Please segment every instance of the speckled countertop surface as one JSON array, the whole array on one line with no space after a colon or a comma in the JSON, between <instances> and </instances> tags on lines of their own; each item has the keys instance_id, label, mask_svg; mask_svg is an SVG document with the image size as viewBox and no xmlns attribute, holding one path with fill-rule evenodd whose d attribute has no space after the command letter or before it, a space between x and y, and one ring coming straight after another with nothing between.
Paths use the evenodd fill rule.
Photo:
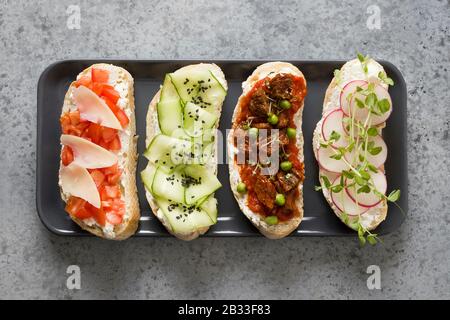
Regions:
<instances>
[{"instance_id":1,"label":"speckled countertop surface","mask_svg":"<svg viewBox=\"0 0 450 320\"><path fill-rule=\"evenodd\" d=\"M450 298L450 200L448 190L450 182L450 148L449 131L450 5L448 1L344 1L200 1L184 0L172 5L165 1L111 1L100 5L98 1L6 1L0 3L0 208L0 298L326 298ZM398 232L384 237L384 245L361 249L353 238L293 238L275 242L262 239L202 239L189 243L168 239L134 239L119 243L83 238L69 239L50 234L39 221L35 207L36 90L39 75L49 63L62 59L89 58L169 59L173 58L224 59L348 59L353 57L356 49L378 58L391 61L402 71L408 87L408 116L409 216ZM81 267L81 290L67 290L66 285L66 267L75 263ZM381 267L381 290L368 290L366 268L373 264ZM70 30L67 26L67 7L73 3L81 8L81 30ZM374 4L380 9L381 29L369 29L366 23L372 9Z\"/></svg>"}]
</instances>

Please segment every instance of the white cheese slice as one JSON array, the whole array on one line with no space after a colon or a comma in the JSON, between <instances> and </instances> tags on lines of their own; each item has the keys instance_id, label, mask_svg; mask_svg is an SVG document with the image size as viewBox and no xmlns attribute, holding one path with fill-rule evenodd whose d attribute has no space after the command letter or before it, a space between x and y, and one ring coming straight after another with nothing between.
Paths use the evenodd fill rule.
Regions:
<instances>
[{"instance_id":1,"label":"white cheese slice","mask_svg":"<svg viewBox=\"0 0 450 320\"><path fill-rule=\"evenodd\" d=\"M84 168L90 169L101 168L109 167L117 163L118 159L117 155L90 141L86 139L79 137L71 135L63 134L61 137L61 144L68 146L72 149L74 156L73 164L74 163Z\"/></svg>"},{"instance_id":2,"label":"white cheese slice","mask_svg":"<svg viewBox=\"0 0 450 320\"><path fill-rule=\"evenodd\" d=\"M80 117L91 122L97 123L103 126L115 129L122 130L122 127L120 123L117 118L105 102L92 91L84 86L80 86L73 90L73 98L77 107L80 112Z\"/></svg>"},{"instance_id":3,"label":"white cheese slice","mask_svg":"<svg viewBox=\"0 0 450 320\"><path fill-rule=\"evenodd\" d=\"M97 208L100 208L101 204L100 196L94 180L86 169L72 162L70 165L62 167L60 174L60 182L64 193L67 194L78 197L88 202Z\"/></svg>"}]
</instances>

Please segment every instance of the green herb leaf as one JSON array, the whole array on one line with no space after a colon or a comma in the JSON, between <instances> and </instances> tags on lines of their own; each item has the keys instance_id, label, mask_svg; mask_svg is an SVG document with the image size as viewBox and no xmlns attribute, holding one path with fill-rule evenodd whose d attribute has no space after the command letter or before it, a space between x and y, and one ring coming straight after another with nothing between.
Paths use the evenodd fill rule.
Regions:
<instances>
[{"instance_id":1,"label":"green herb leaf","mask_svg":"<svg viewBox=\"0 0 450 320\"><path fill-rule=\"evenodd\" d=\"M378 135L378 131L377 128L373 127L372 127L367 130L367 134L370 136L376 136Z\"/></svg>"},{"instance_id":2,"label":"green herb leaf","mask_svg":"<svg viewBox=\"0 0 450 320\"><path fill-rule=\"evenodd\" d=\"M337 132L333 130L330 136L330 139L336 141L338 141L340 139L341 135Z\"/></svg>"},{"instance_id":3,"label":"green herb leaf","mask_svg":"<svg viewBox=\"0 0 450 320\"><path fill-rule=\"evenodd\" d=\"M333 193L338 193L342 191L343 187L344 186L338 185L336 185L332 187L331 190Z\"/></svg>"},{"instance_id":4,"label":"green herb leaf","mask_svg":"<svg viewBox=\"0 0 450 320\"><path fill-rule=\"evenodd\" d=\"M343 176L349 179L353 179L354 175L353 172L345 170L342 171L342 176Z\"/></svg>"},{"instance_id":5,"label":"green herb leaf","mask_svg":"<svg viewBox=\"0 0 450 320\"><path fill-rule=\"evenodd\" d=\"M361 176L363 179L368 181L369 179L370 181L370 174L363 170L360 170L359 172Z\"/></svg>"},{"instance_id":6,"label":"green herb leaf","mask_svg":"<svg viewBox=\"0 0 450 320\"><path fill-rule=\"evenodd\" d=\"M321 178L324 184L326 189L329 189L331 185L331 184L329 180L326 176L321 176Z\"/></svg>"},{"instance_id":7,"label":"green herb leaf","mask_svg":"<svg viewBox=\"0 0 450 320\"><path fill-rule=\"evenodd\" d=\"M383 114L389 111L390 109L390 105L389 101L385 98L377 102L377 106L381 113Z\"/></svg>"},{"instance_id":8,"label":"green herb leaf","mask_svg":"<svg viewBox=\"0 0 450 320\"><path fill-rule=\"evenodd\" d=\"M370 93L366 96L365 103L366 105L370 107L374 107L377 102L377 97L375 93Z\"/></svg>"},{"instance_id":9,"label":"green herb leaf","mask_svg":"<svg viewBox=\"0 0 450 320\"><path fill-rule=\"evenodd\" d=\"M387 198L388 201L392 202L396 202L400 197L400 192L401 194L400 190L393 190L389 195Z\"/></svg>"},{"instance_id":10,"label":"green herb leaf","mask_svg":"<svg viewBox=\"0 0 450 320\"><path fill-rule=\"evenodd\" d=\"M360 193L370 193L370 189L371 190L369 186L367 184L363 186L357 190L358 195Z\"/></svg>"},{"instance_id":11,"label":"green herb leaf","mask_svg":"<svg viewBox=\"0 0 450 320\"><path fill-rule=\"evenodd\" d=\"M333 154L335 155L331 155L330 158L337 160L340 160L342 158L342 154Z\"/></svg>"},{"instance_id":12,"label":"green herb leaf","mask_svg":"<svg viewBox=\"0 0 450 320\"><path fill-rule=\"evenodd\" d=\"M355 98L356 103L357 107L362 109L363 108L365 107L364 102L357 98Z\"/></svg>"},{"instance_id":13,"label":"green herb leaf","mask_svg":"<svg viewBox=\"0 0 450 320\"><path fill-rule=\"evenodd\" d=\"M395 85L394 84L394 82L391 78L390 79L384 71L380 71L378 74L378 76L380 79L381 80L385 83L391 86Z\"/></svg>"},{"instance_id":14,"label":"green herb leaf","mask_svg":"<svg viewBox=\"0 0 450 320\"><path fill-rule=\"evenodd\" d=\"M378 171L378 169L373 165L369 163L367 167L368 167L369 170L375 173L379 172Z\"/></svg>"},{"instance_id":15,"label":"green herb leaf","mask_svg":"<svg viewBox=\"0 0 450 320\"><path fill-rule=\"evenodd\" d=\"M359 241L361 246L365 246L366 242L366 238L365 240L364 236L359 236Z\"/></svg>"},{"instance_id":16,"label":"green herb leaf","mask_svg":"<svg viewBox=\"0 0 450 320\"><path fill-rule=\"evenodd\" d=\"M348 224L349 220L348 215L344 212L342 212L340 216L342 220L345 224Z\"/></svg>"},{"instance_id":17,"label":"green herb leaf","mask_svg":"<svg viewBox=\"0 0 450 320\"><path fill-rule=\"evenodd\" d=\"M369 234L367 237L367 242L372 245L375 245L377 242L376 236L378 235L375 234Z\"/></svg>"},{"instance_id":18,"label":"green herb leaf","mask_svg":"<svg viewBox=\"0 0 450 320\"><path fill-rule=\"evenodd\" d=\"M315 186L315 191L319 191L323 189L322 188L321 186Z\"/></svg>"},{"instance_id":19,"label":"green herb leaf","mask_svg":"<svg viewBox=\"0 0 450 320\"><path fill-rule=\"evenodd\" d=\"M362 55L362 54L358 52L357 55L358 60L362 63L364 63L365 59L364 55Z\"/></svg>"},{"instance_id":20,"label":"green herb leaf","mask_svg":"<svg viewBox=\"0 0 450 320\"><path fill-rule=\"evenodd\" d=\"M376 147L369 149L369 153L372 155L376 155L378 154L382 151L382 147Z\"/></svg>"},{"instance_id":21,"label":"green herb leaf","mask_svg":"<svg viewBox=\"0 0 450 320\"><path fill-rule=\"evenodd\" d=\"M359 185L362 186L366 185L366 181L361 177L357 175L355 175L354 180L355 178L355 182Z\"/></svg>"}]
</instances>

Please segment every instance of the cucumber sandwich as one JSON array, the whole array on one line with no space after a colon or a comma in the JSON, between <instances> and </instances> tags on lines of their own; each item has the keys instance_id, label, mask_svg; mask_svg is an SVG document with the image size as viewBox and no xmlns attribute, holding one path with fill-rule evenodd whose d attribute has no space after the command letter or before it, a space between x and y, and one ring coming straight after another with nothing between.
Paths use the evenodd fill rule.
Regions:
<instances>
[{"instance_id":1,"label":"cucumber sandwich","mask_svg":"<svg viewBox=\"0 0 450 320\"><path fill-rule=\"evenodd\" d=\"M147 199L153 212L170 233L182 240L192 240L203 234L217 222L217 201L213 193L222 186L217 177L217 161L216 130L218 126L223 102L227 92L227 83L221 69L216 64L198 64L186 66L166 75L162 86L150 103L147 115L146 142L147 148L144 155L148 160L148 166L140 173L145 186Z\"/></svg>"}]
</instances>

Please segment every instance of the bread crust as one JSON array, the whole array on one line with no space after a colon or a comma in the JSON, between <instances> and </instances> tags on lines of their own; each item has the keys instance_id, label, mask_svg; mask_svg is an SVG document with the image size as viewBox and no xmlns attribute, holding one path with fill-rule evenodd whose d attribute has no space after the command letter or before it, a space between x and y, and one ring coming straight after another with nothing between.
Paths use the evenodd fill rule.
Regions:
<instances>
[{"instance_id":1,"label":"bread crust","mask_svg":"<svg viewBox=\"0 0 450 320\"><path fill-rule=\"evenodd\" d=\"M89 75L92 68L97 68L104 69L115 72L117 77L116 81L124 82L127 86L127 95L128 103L125 109L130 109L129 123L128 127L129 133L126 142L129 148L125 152L126 157L124 164L124 169L121 178L121 182L123 189L125 203L126 213L128 217L126 221L114 227L114 236L104 232L103 228L96 224L90 225L86 224L83 220L70 216L74 222L78 224L81 228L101 238L113 240L123 240L128 238L134 234L137 230L140 217L140 213L135 176L137 161L137 143L135 113L134 94L134 81L132 76L126 69L109 64L99 63L91 66L81 72L79 76ZM72 99L72 93L75 88L75 81L71 83L65 96L62 110L62 114L76 107ZM61 188L61 196L64 201L67 201L68 195L64 195ZM63 164L60 161L60 170Z\"/></svg>"},{"instance_id":2,"label":"bread crust","mask_svg":"<svg viewBox=\"0 0 450 320\"><path fill-rule=\"evenodd\" d=\"M210 227L202 227L188 233L175 232L172 228L166 217L159 211L159 207L151 193L146 188L145 191L146 197L153 213L164 226L168 232L179 239L186 241L194 240L208 231ZM159 90L152 99L149 105L146 120L146 148L155 136L161 133L157 115L157 105L160 99L161 90ZM201 64L190 65L183 67L177 70L186 70L193 69L199 66L208 67L224 88L227 89L227 83L224 75L221 69L216 64L207 64L199 63ZM216 145L214 151L214 161L210 166L213 170L215 175L217 173L217 157L218 151ZM220 119L222 105L219 106L217 111L218 115L218 119ZM219 120L214 127L214 129L218 128ZM217 134L215 134L215 141L217 141Z\"/></svg>"},{"instance_id":3,"label":"bread crust","mask_svg":"<svg viewBox=\"0 0 450 320\"><path fill-rule=\"evenodd\" d=\"M372 218L369 223L363 226L369 231L374 230L380 223L386 219L388 209L387 200L382 200L378 205L364 213L364 215L369 214L373 217ZM349 217L349 223L345 223L341 218L339 209L334 204L329 193L320 177L325 171L319 166L319 179L322 189L323 194L334 213L343 223L353 230L353 228L349 225L353 218ZM329 111L325 107L330 103L333 94L335 90L340 90L338 87L338 80L334 76L328 87L325 94L322 113L323 115ZM313 136L313 149L317 161L317 156L316 151L319 146L320 135L323 117L317 124ZM355 59L347 62L342 66L341 71L342 72L356 62ZM382 66L374 61L379 68L384 70ZM381 130L384 126L384 124L379 127L381 133ZM384 173L384 165L380 167Z\"/></svg>"},{"instance_id":4,"label":"bread crust","mask_svg":"<svg viewBox=\"0 0 450 320\"><path fill-rule=\"evenodd\" d=\"M303 218L303 182L298 185L299 196L295 203L299 210L299 216L293 218L288 221L279 223L275 225L270 225L266 223L262 216L250 210L247 204L247 194L241 194L237 192L237 186L240 181L239 170L239 166L234 162L235 149L233 141L234 130L230 130L227 138L228 158L228 162L230 177L230 186L237 202L241 210L244 214L259 231L265 236L270 239L279 239L285 237L298 228ZM271 62L259 65L242 85L243 91L235 108L232 119L232 123L234 123L241 107L242 100L251 89L256 82L270 74L289 73L303 78L306 85L306 79L300 70L296 67L289 63L283 62ZM299 150L299 159L302 163L304 160L303 147L304 143L302 129L302 117L304 102L294 116L294 121L297 127L296 145Z\"/></svg>"}]
</instances>

